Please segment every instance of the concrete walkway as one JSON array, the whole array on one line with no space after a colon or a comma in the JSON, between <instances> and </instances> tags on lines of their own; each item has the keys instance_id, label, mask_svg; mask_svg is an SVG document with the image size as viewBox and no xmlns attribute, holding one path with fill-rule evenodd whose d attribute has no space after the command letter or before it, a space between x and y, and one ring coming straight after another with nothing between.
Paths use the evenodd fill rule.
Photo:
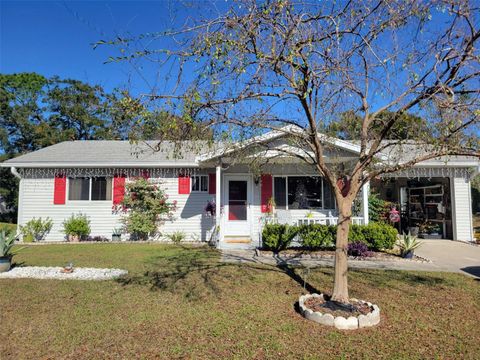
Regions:
<instances>
[{"instance_id":1,"label":"concrete walkway","mask_svg":"<svg viewBox=\"0 0 480 360\"><path fill-rule=\"evenodd\" d=\"M463 273L480 279L480 247L468 244L446 240L425 240L422 245L416 252L417 255L422 257L432 262L423 262L404 260L401 259L389 261L381 260L349 260L349 267L354 268L384 269L395 270L442 271ZM226 262L241 263L253 263L269 265L273 265L288 264L298 266L308 267L333 266L333 259L309 259L298 257L294 258L290 257L276 256L257 256L254 250L222 250L222 260Z\"/></svg>"}]
</instances>

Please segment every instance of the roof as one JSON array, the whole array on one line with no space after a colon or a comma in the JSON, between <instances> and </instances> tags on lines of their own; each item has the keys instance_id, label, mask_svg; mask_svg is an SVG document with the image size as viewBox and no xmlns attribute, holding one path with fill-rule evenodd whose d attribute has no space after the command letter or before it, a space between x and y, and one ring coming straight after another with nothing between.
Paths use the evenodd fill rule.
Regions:
<instances>
[{"instance_id":1,"label":"roof","mask_svg":"<svg viewBox=\"0 0 480 360\"><path fill-rule=\"evenodd\" d=\"M6 161L0 164L1 167L23 167L28 168L55 167L59 168L74 167L96 168L103 167L198 167L200 163L224 156L254 144L269 142L298 129L283 127L241 142L227 145L219 142L212 145L205 141L183 141L177 142L152 140L133 143L126 141L104 140L82 140L62 142ZM380 160L392 163L400 163L405 162L425 152L425 148L416 143L406 143L387 147L379 156ZM480 167L480 160L471 157L459 156L450 156L426 161L416 165L422 167L437 167L441 166L462 167ZM350 141L333 138L322 134L322 138L324 142L357 155L360 149L358 141ZM384 144L388 144L388 139Z\"/></svg>"},{"instance_id":2,"label":"roof","mask_svg":"<svg viewBox=\"0 0 480 360\"><path fill-rule=\"evenodd\" d=\"M92 167L112 166L133 167L154 167L197 166L195 159L199 148L205 148L205 142L199 142L185 141L176 143L168 141L161 142L155 141L144 141L134 144L127 141L103 140L81 140L63 142L5 161L2 166L31 167L45 167L53 165L58 167L67 166Z\"/></svg>"}]
</instances>

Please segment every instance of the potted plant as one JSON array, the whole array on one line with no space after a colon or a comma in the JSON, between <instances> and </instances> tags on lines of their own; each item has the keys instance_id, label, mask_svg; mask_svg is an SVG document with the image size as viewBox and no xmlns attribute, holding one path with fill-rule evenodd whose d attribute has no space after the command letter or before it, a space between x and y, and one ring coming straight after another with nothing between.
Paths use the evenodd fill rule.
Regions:
<instances>
[{"instance_id":1,"label":"potted plant","mask_svg":"<svg viewBox=\"0 0 480 360\"><path fill-rule=\"evenodd\" d=\"M399 247L400 247L401 255L404 258L410 259L413 258L414 254L414 250L418 248L422 243L414 236L409 232L408 234L403 234L400 240Z\"/></svg>"},{"instance_id":2,"label":"potted plant","mask_svg":"<svg viewBox=\"0 0 480 360\"><path fill-rule=\"evenodd\" d=\"M112 232L112 241L121 241L121 237L122 229L120 228L114 228Z\"/></svg>"},{"instance_id":3,"label":"potted plant","mask_svg":"<svg viewBox=\"0 0 480 360\"><path fill-rule=\"evenodd\" d=\"M420 225L419 229L420 235L421 238L428 239L440 239L442 236L441 232L442 232L440 224L436 223L433 223L429 221L425 221L424 223Z\"/></svg>"},{"instance_id":4,"label":"potted plant","mask_svg":"<svg viewBox=\"0 0 480 360\"><path fill-rule=\"evenodd\" d=\"M0 233L0 273L5 272L9 270L11 266L11 262L13 255L21 249L17 250L15 253L12 251L14 243L18 239L14 233L6 233L3 229Z\"/></svg>"},{"instance_id":5,"label":"potted plant","mask_svg":"<svg viewBox=\"0 0 480 360\"><path fill-rule=\"evenodd\" d=\"M69 242L79 242L80 238L84 238L88 236L91 232L90 225L90 221L86 215L80 213L77 215L72 214L70 218L69 218L63 222L64 232L67 236Z\"/></svg>"}]
</instances>

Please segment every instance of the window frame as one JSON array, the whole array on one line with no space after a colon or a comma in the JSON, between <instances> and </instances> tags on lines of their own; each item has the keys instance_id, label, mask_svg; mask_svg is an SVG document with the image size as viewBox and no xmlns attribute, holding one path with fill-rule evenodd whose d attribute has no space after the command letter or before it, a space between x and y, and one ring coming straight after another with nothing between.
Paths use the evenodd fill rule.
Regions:
<instances>
[{"instance_id":1,"label":"window frame","mask_svg":"<svg viewBox=\"0 0 480 360\"><path fill-rule=\"evenodd\" d=\"M290 174L286 175L273 175L273 178L279 177L280 178L285 178L285 192L286 202L285 209L280 210L296 211L327 210L337 210L336 199L334 199L334 208L325 208L324 193L324 185L325 187L324 177L317 175L307 175ZM321 179L321 197L322 207L315 208L299 209L289 209L288 196L289 192L288 185L288 177L316 177ZM275 182L273 179L272 184L272 191L273 197L275 194Z\"/></svg>"},{"instance_id":2,"label":"window frame","mask_svg":"<svg viewBox=\"0 0 480 360\"><path fill-rule=\"evenodd\" d=\"M209 191L209 176L205 174L201 174L199 175L191 175L190 178L190 192L193 193L208 193ZM194 190L194 185L195 183L194 178L198 178L198 190ZM206 189L202 191L202 178L206 180L205 181Z\"/></svg>"},{"instance_id":3,"label":"window frame","mask_svg":"<svg viewBox=\"0 0 480 360\"><path fill-rule=\"evenodd\" d=\"M98 203L112 202L113 200L113 178L111 177L105 176L101 176L107 179L111 179L112 183L111 189L110 200L92 200L92 188L93 190L92 181L93 177L89 177L86 176L82 177L77 177L80 178L88 178L89 182L89 199L87 200L72 200L68 197L70 197L70 181L77 178L68 177L67 176L66 196L66 200L67 202L80 203L85 203L89 202Z\"/></svg>"}]
</instances>

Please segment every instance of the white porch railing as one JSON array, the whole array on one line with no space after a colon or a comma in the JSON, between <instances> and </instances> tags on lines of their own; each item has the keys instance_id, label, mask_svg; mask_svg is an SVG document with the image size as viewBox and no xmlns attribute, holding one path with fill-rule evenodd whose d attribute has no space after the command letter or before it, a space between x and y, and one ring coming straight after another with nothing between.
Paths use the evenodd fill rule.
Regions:
<instances>
[{"instance_id":1,"label":"white porch railing","mask_svg":"<svg viewBox=\"0 0 480 360\"><path fill-rule=\"evenodd\" d=\"M299 219L296 220L296 224L293 222L289 224L291 225L308 225L312 224L333 225L337 225L338 223L338 217L332 216L331 217L313 218L307 218L307 217ZM352 217L351 220L352 220L352 224L357 225L363 225L364 223L364 218L362 217Z\"/></svg>"},{"instance_id":2,"label":"white porch railing","mask_svg":"<svg viewBox=\"0 0 480 360\"><path fill-rule=\"evenodd\" d=\"M259 225L259 245L263 247L263 241L262 237L263 229L266 224L273 223L293 225L309 225L313 224L332 225L338 225L338 216L330 216L318 218L305 217L301 218L293 219L289 216L280 216L270 217L266 217L261 217ZM357 225L365 225L365 218L356 216L351 218L352 224Z\"/></svg>"}]
</instances>

